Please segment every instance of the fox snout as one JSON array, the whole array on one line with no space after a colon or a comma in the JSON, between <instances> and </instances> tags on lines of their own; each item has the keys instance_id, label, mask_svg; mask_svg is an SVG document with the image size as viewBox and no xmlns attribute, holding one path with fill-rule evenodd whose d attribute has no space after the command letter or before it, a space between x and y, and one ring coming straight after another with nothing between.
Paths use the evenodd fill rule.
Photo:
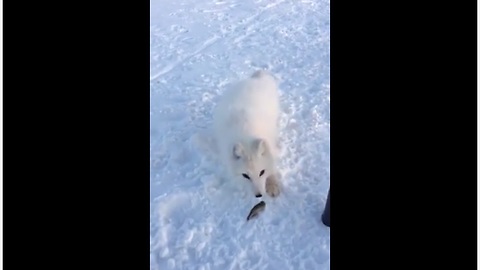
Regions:
<instances>
[{"instance_id":1,"label":"fox snout","mask_svg":"<svg viewBox=\"0 0 480 270\"><path fill-rule=\"evenodd\" d=\"M262 197L262 195L265 191L265 179L261 178L257 178L259 179L254 179L252 182L253 187L254 191L255 197L260 198L258 197Z\"/></svg>"}]
</instances>

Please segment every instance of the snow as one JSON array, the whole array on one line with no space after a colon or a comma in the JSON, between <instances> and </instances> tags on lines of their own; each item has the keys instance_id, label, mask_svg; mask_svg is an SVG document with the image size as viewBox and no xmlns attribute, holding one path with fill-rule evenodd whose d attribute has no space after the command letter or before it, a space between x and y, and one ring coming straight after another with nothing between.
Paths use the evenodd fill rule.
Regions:
<instances>
[{"instance_id":1,"label":"snow","mask_svg":"<svg viewBox=\"0 0 480 270\"><path fill-rule=\"evenodd\" d=\"M321 216L326 201L330 180L330 0L309 1L305 0L219 0L205 1L183 0L178 1L152 0L151 5L151 189L151 252L151 269L330 269L330 229L321 223ZM249 211L260 199L254 197L250 189L235 185L225 179L223 169L215 153L211 136L212 112L217 100L228 83L242 79L261 68L268 69L278 79L281 93L281 136L282 154L279 169L282 174L283 192L275 199L264 197L267 209L255 219L245 222Z\"/></svg>"}]
</instances>

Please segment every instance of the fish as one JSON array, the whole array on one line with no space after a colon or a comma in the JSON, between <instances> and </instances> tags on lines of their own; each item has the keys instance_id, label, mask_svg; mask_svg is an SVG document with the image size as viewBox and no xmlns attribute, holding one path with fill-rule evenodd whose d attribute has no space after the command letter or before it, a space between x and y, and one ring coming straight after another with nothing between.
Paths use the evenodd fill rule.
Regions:
<instances>
[{"instance_id":1,"label":"fish","mask_svg":"<svg viewBox=\"0 0 480 270\"><path fill-rule=\"evenodd\" d=\"M251 210L247 218L247 221L253 218L254 218L260 214L265 209L266 205L267 204L263 201L261 201L261 202L255 205Z\"/></svg>"}]
</instances>

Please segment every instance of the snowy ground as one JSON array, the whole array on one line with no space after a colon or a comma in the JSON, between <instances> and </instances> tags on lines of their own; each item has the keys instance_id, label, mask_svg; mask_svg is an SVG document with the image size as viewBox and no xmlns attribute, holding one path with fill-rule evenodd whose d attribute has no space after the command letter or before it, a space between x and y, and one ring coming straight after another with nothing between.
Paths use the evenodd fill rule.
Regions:
<instances>
[{"instance_id":1,"label":"snowy ground","mask_svg":"<svg viewBox=\"0 0 480 270\"><path fill-rule=\"evenodd\" d=\"M181 0L177 1L151 0L151 247L151 269L312 269L321 270L330 268L330 229L324 226L320 221L330 182L330 0L200 0ZM247 213L259 200L243 190L235 189L224 180L220 163L210 151L209 126L212 122L212 109L227 83L246 77L259 68L269 69L279 80L282 106L281 139L283 150L280 166L284 188L283 193L276 199L263 198L267 204L266 210L256 219L246 222Z\"/></svg>"}]
</instances>

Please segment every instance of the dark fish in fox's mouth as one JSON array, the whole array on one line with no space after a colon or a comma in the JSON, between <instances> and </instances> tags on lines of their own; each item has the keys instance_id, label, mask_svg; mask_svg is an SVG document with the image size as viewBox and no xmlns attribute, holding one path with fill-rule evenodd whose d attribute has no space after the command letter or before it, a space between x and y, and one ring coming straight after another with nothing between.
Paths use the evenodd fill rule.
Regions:
<instances>
[{"instance_id":1,"label":"dark fish in fox's mouth","mask_svg":"<svg viewBox=\"0 0 480 270\"><path fill-rule=\"evenodd\" d=\"M266 203L263 201L261 201L261 202L255 205L251 210L247 218L247 221L258 216L261 212L263 212L266 206Z\"/></svg>"}]
</instances>

